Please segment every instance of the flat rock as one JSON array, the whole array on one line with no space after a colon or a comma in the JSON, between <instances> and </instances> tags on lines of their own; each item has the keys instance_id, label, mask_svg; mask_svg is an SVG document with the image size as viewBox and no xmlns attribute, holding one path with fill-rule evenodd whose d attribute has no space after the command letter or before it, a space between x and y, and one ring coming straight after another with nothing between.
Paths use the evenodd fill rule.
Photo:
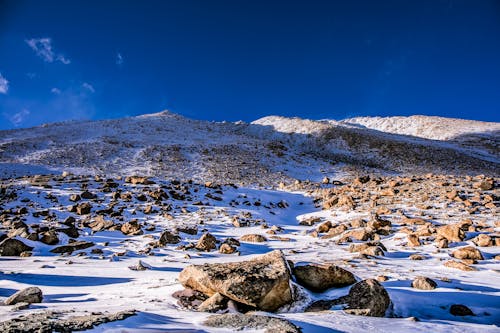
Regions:
<instances>
[{"instance_id":1,"label":"flat rock","mask_svg":"<svg viewBox=\"0 0 500 333\"><path fill-rule=\"evenodd\" d=\"M91 242L81 241L75 241L77 242L69 243L66 245L59 246L51 250L50 251L50 252L55 253L70 253L79 250L85 249L94 246L95 244Z\"/></svg>"},{"instance_id":2,"label":"flat rock","mask_svg":"<svg viewBox=\"0 0 500 333\"><path fill-rule=\"evenodd\" d=\"M225 328L230 328L235 331L250 330L264 330L265 333L299 333L301 332L300 328L288 321L280 318L276 318L267 316L247 314L221 314L219 315L214 315L207 318L203 324L210 327Z\"/></svg>"},{"instance_id":3,"label":"flat rock","mask_svg":"<svg viewBox=\"0 0 500 333\"><path fill-rule=\"evenodd\" d=\"M465 259L480 260L484 260L484 258L481 252L476 248L472 246L468 246L466 247L460 248L456 250L452 253L452 256L458 259Z\"/></svg>"}]
</instances>

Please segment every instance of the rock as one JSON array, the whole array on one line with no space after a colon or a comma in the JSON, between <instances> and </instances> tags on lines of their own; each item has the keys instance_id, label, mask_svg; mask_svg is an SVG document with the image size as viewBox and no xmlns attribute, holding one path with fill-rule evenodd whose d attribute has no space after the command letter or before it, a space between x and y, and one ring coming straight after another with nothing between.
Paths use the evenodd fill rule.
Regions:
<instances>
[{"instance_id":1,"label":"rock","mask_svg":"<svg viewBox=\"0 0 500 333\"><path fill-rule=\"evenodd\" d=\"M417 235L413 234L409 234L407 237L407 241L408 241L407 245L411 247L416 247L421 245L420 242L419 237Z\"/></svg>"},{"instance_id":2,"label":"rock","mask_svg":"<svg viewBox=\"0 0 500 333\"><path fill-rule=\"evenodd\" d=\"M82 192L80 196L84 199L88 199L88 200L97 198L97 195L94 194L88 191L83 191L85 192Z\"/></svg>"},{"instance_id":3,"label":"rock","mask_svg":"<svg viewBox=\"0 0 500 333\"><path fill-rule=\"evenodd\" d=\"M365 228L360 228L362 229L352 230L346 233L346 236L353 238L360 241L365 241L371 238L371 233L366 230Z\"/></svg>"},{"instance_id":4,"label":"rock","mask_svg":"<svg viewBox=\"0 0 500 333\"><path fill-rule=\"evenodd\" d=\"M454 304L450 306L450 311L449 309L450 314L454 315L455 316L473 316L475 315L472 311L471 309L464 305L460 304Z\"/></svg>"},{"instance_id":5,"label":"rock","mask_svg":"<svg viewBox=\"0 0 500 333\"><path fill-rule=\"evenodd\" d=\"M316 228L317 232L322 233L328 232L332 227L332 223L330 221L326 221L321 224Z\"/></svg>"},{"instance_id":6,"label":"rock","mask_svg":"<svg viewBox=\"0 0 500 333\"><path fill-rule=\"evenodd\" d=\"M71 196L70 194L69 200L73 202L77 202L81 200L81 199L80 195L76 194L72 194Z\"/></svg>"},{"instance_id":7,"label":"rock","mask_svg":"<svg viewBox=\"0 0 500 333\"><path fill-rule=\"evenodd\" d=\"M126 223L122 225L120 229L123 234L130 236L143 234L143 232L140 225L138 221L134 220L127 222Z\"/></svg>"},{"instance_id":8,"label":"rock","mask_svg":"<svg viewBox=\"0 0 500 333\"><path fill-rule=\"evenodd\" d=\"M7 238L0 242L0 256L20 256L20 254L24 252L33 250L33 247L27 245L23 243L23 242L13 238Z\"/></svg>"},{"instance_id":9,"label":"rock","mask_svg":"<svg viewBox=\"0 0 500 333\"><path fill-rule=\"evenodd\" d=\"M453 224L451 225L447 225L439 227L436 231L438 236L445 238L449 241L454 242L459 242L463 241L465 237L465 233L464 232L461 228L461 224Z\"/></svg>"},{"instance_id":10,"label":"rock","mask_svg":"<svg viewBox=\"0 0 500 333\"><path fill-rule=\"evenodd\" d=\"M32 303L41 303L43 298L42 291L37 287L29 287L19 291L7 298L4 302L5 305L14 305L22 302L31 304Z\"/></svg>"},{"instance_id":11,"label":"rock","mask_svg":"<svg viewBox=\"0 0 500 333\"><path fill-rule=\"evenodd\" d=\"M79 250L85 249L94 246L95 244L91 242L81 241L77 241L72 243L68 243L67 245L59 246L51 250L50 251L50 252L55 253L70 253Z\"/></svg>"},{"instance_id":12,"label":"rock","mask_svg":"<svg viewBox=\"0 0 500 333\"><path fill-rule=\"evenodd\" d=\"M431 279L426 277L421 276L417 276L412 282L412 287L416 289L425 290L432 290L436 288L437 287L437 283Z\"/></svg>"},{"instance_id":13,"label":"rock","mask_svg":"<svg viewBox=\"0 0 500 333\"><path fill-rule=\"evenodd\" d=\"M413 254L409 256L409 259L412 260L423 260L427 258L423 255L419 254Z\"/></svg>"},{"instance_id":14,"label":"rock","mask_svg":"<svg viewBox=\"0 0 500 333\"><path fill-rule=\"evenodd\" d=\"M309 264L311 265L298 266L292 269L298 283L311 290L318 292L322 292L330 288L336 287L337 288L353 284L357 281L351 272L332 264L322 265Z\"/></svg>"},{"instance_id":15,"label":"rock","mask_svg":"<svg viewBox=\"0 0 500 333\"><path fill-rule=\"evenodd\" d=\"M381 247L377 246L370 246L359 252L364 255L375 256L384 256L384 252Z\"/></svg>"},{"instance_id":16,"label":"rock","mask_svg":"<svg viewBox=\"0 0 500 333\"><path fill-rule=\"evenodd\" d=\"M99 215L95 217L94 222L90 223L89 226L92 230L92 231L96 232L109 229L110 228L114 226L114 224L113 222L109 220L105 220L103 216L101 215Z\"/></svg>"},{"instance_id":17,"label":"rock","mask_svg":"<svg viewBox=\"0 0 500 333\"><path fill-rule=\"evenodd\" d=\"M280 307L291 302L293 298L290 282L290 272L285 258L279 249L260 256L251 260L231 263L220 263L188 266L179 274L179 280L184 286L204 293L209 296L218 292L231 300L251 306L264 311L275 311Z\"/></svg>"},{"instance_id":18,"label":"rock","mask_svg":"<svg viewBox=\"0 0 500 333\"><path fill-rule=\"evenodd\" d=\"M30 303L22 302L20 302L13 306L12 311L18 311L28 309L30 307Z\"/></svg>"},{"instance_id":19,"label":"rock","mask_svg":"<svg viewBox=\"0 0 500 333\"><path fill-rule=\"evenodd\" d=\"M388 294L384 287L377 281L373 279L367 279L357 283L351 288L347 297L347 305L346 312L352 314L379 317L383 317L391 302Z\"/></svg>"},{"instance_id":20,"label":"rock","mask_svg":"<svg viewBox=\"0 0 500 333\"><path fill-rule=\"evenodd\" d=\"M476 248L472 246L468 246L455 250L452 254L452 256L458 259L465 259L480 260L484 260L484 258L481 252Z\"/></svg>"},{"instance_id":21,"label":"rock","mask_svg":"<svg viewBox=\"0 0 500 333\"><path fill-rule=\"evenodd\" d=\"M126 177L125 180L126 183L130 183L134 185L138 184L147 185L153 184L155 183L147 178L149 177L133 176L128 176L130 177Z\"/></svg>"},{"instance_id":22,"label":"rock","mask_svg":"<svg viewBox=\"0 0 500 333\"><path fill-rule=\"evenodd\" d=\"M127 267L131 270L138 271L143 271L151 269L150 265L144 264L140 259L137 264Z\"/></svg>"},{"instance_id":23,"label":"rock","mask_svg":"<svg viewBox=\"0 0 500 333\"><path fill-rule=\"evenodd\" d=\"M236 252L237 248L227 243L223 243L219 248L219 252L223 254L231 254L235 252Z\"/></svg>"},{"instance_id":24,"label":"rock","mask_svg":"<svg viewBox=\"0 0 500 333\"><path fill-rule=\"evenodd\" d=\"M79 215L83 215L90 214L91 210L92 207L90 203L86 202L84 203L82 203L76 206L76 213Z\"/></svg>"},{"instance_id":25,"label":"rock","mask_svg":"<svg viewBox=\"0 0 500 333\"><path fill-rule=\"evenodd\" d=\"M255 331L259 330L259 332L263 330L264 333L300 333L301 331L298 327L288 321L283 319L259 315L229 313L225 314L215 315L208 317L203 324L210 327L225 328L229 328L235 331L251 330Z\"/></svg>"},{"instance_id":26,"label":"rock","mask_svg":"<svg viewBox=\"0 0 500 333\"><path fill-rule=\"evenodd\" d=\"M440 238L442 239L437 239L436 242L436 247L439 248L448 248L449 244L448 245L448 240L445 238Z\"/></svg>"},{"instance_id":27,"label":"rock","mask_svg":"<svg viewBox=\"0 0 500 333\"><path fill-rule=\"evenodd\" d=\"M43 233L41 237L40 236L40 241L45 244L50 245L55 245L59 243L59 239L57 233L53 230Z\"/></svg>"},{"instance_id":28,"label":"rock","mask_svg":"<svg viewBox=\"0 0 500 333\"><path fill-rule=\"evenodd\" d=\"M472 239L472 241L473 243L478 246L483 247L493 246L494 244L493 240L492 239L489 235L485 234L481 234Z\"/></svg>"},{"instance_id":29,"label":"rock","mask_svg":"<svg viewBox=\"0 0 500 333\"><path fill-rule=\"evenodd\" d=\"M181 240L180 236L168 230L164 230L166 231L163 231L158 242L160 246L165 246L168 244L176 244L180 242Z\"/></svg>"},{"instance_id":30,"label":"rock","mask_svg":"<svg viewBox=\"0 0 500 333\"><path fill-rule=\"evenodd\" d=\"M468 265L464 263L452 260L450 260L444 263L445 268L446 267L458 269L464 271L477 271L477 269Z\"/></svg>"},{"instance_id":31,"label":"rock","mask_svg":"<svg viewBox=\"0 0 500 333\"><path fill-rule=\"evenodd\" d=\"M212 235L210 233L206 233L202 235L202 236L198 241L195 247L197 250L202 251L210 251L216 248L216 238Z\"/></svg>"},{"instance_id":32,"label":"rock","mask_svg":"<svg viewBox=\"0 0 500 333\"><path fill-rule=\"evenodd\" d=\"M197 309L204 301L209 298L204 294L198 291L188 288L186 289L174 292L172 295L174 298L178 299L178 305L188 309Z\"/></svg>"},{"instance_id":33,"label":"rock","mask_svg":"<svg viewBox=\"0 0 500 333\"><path fill-rule=\"evenodd\" d=\"M259 234L248 234L240 237L240 241L249 242L266 242L267 240L267 238Z\"/></svg>"},{"instance_id":34,"label":"rock","mask_svg":"<svg viewBox=\"0 0 500 333\"><path fill-rule=\"evenodd\" d=\"M229 299L225 297L221 294L220 293L216 293L210 297L198 306L197 310L201 312L211 312L213 313L227 308L227 304Z\"/></svg>"}]
</instances>

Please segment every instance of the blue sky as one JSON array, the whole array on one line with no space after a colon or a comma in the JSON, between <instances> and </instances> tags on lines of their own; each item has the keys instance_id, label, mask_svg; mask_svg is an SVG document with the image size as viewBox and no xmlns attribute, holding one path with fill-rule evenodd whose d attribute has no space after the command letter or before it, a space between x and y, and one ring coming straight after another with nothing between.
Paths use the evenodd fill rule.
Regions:
<instances>
[{"instance_id":1,"label":"blue sky","mask_svg":"<svg viewBox=\"0 0 500 333\"><path fill-rule=\"evenodd\" d=\"M500 2L492 0L352 1L202 1L185 0L173 1L42 1L0 1L0 129L34 126L42 123L75 119L103 119L157 112L166 109L197 119L250 121L269 114L305 117L312 119L424 114L500 122Z\"/></svg>"}]
</instances>

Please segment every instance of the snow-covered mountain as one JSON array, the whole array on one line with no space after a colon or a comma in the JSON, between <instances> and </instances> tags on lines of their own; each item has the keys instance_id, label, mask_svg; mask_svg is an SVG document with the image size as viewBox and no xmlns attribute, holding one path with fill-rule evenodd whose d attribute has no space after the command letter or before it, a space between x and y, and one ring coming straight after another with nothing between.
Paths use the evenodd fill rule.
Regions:
<instances>
[{"instance_id":1,"label":"snow-covered mountain","mask_svg":"<svg viewBox=\"0 0 500 333\"><path fill-rule=\"evenodd\" d=\"M48 124L34 128L0 131L0 159L2 175L9 176L28 164L33 171L45 168L59 172L65 170L78 173L116 175L139 174L184 179L213 180L225 183L270 184L297 179L319 179L324 176L337 177L356 172L423 173L431 172L450 173L477 173L496 174L500 160L500 124L431 117L358 118L341 121L319 121L271 116L248 123L214 122L193 120L166 111L160 113L120 119L99 121L78 121Z\"/></svg>"}]
</instances>

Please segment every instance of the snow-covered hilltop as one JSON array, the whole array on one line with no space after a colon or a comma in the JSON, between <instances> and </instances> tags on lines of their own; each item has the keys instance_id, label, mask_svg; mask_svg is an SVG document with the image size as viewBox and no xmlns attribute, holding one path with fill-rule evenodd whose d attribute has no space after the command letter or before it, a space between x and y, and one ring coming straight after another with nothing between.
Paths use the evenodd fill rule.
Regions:
<instances>
[{"instance_id":1,"label":"snow-covered hilltop","mask_svg":"<svg viewBox=\"0 0 500 333\"><path fill-rule=\"evenodd\" d=\"M463 174L472 173L496 174L500 161L498 123L486 123L433 117L383 118L359 118L342 121L319 121L271 116L249 123L212 122L193 120L166 111L160 113L113 120L55 123L27 129L0 131L0 164L3 177L13 175L27 165L58 171L66 170L79 173L116 175L139 174L184 179L212 180L225 183L270 184L297 179L319 179L324 176L337 177L357 172L404 173L425 173L430 172ZM456 141L449 141L450 137L462 139Z\"/></svg>"}]
</instances>

